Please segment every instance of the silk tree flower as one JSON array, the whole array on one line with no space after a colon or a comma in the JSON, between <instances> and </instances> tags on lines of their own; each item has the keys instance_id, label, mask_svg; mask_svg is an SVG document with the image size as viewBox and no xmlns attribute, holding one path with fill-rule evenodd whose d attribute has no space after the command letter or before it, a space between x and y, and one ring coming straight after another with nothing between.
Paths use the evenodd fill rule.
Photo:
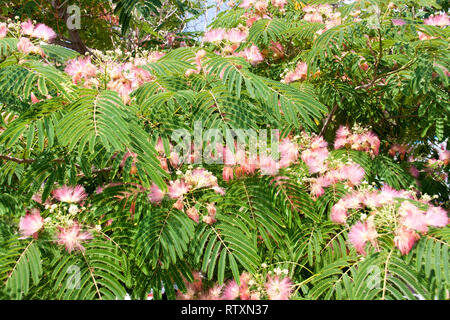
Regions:
<instances>
[{"instance_id":1,"label":"silk tree flower","mask_svg":"<svg viewBox=\"0 0 450 320\"><path fill-rule=\"evenodd\" d=\"M238 298L240 294L240 289L235 280L230 280L226 285L224 289L223 294L222 296L223 300L234 300Z\"/></svg>"},{"instance_id":2,"label":"silk tree flower","mask_svg":"<svg viewBox=\"0 0 450 320\"><path fill-rule=\"evenodd\" d=\"M38 24L35 28L32 34L32 36L38 38L47 42L55 38L56 37L56 33L54 32L52 28L49 27L44 24Z\"/></svg>"},{"instance_id":3,"label":"silk tree flower","mask_svg":"<svg viewBox=\"0 0 450 320\"><path fill-rule=\"evenodd\" d=\"M424 24L426 25L441 26L446 26L450 24L450 20L447 14L445 13L437 15L433 15L424 20Z\"/></svg>"},{"instance_id":4,"label":"silk tree flower","mask_svg":"<svg viewBox=\"0 0 450 320\"><path fill-rule=\"evenodd\" d=\"M299 62L296 67L294 71L289 71L281 82L286 83L290 83L299 80L305 80L307 76L307 64L304 62Z\"/></svg>"},{"instance_id":5,"label":"silk tree flower","mask_svg":"<svg viewBox=\"0 0 450 320\"><path fill-rule=\"evenodd\" d=\"M440 207L436 207L432 206L426 211L425 216L425 221L428 226L437 227L445 227L449 222L448 216L446 211L442 208Z\"/></svg>"},{"instance_id":6,"label":"silk tree flower","mask_svg":"<svg viewBox=\"0 0 450 320\"><path fill-rule=\"evenodd\" d=\"M353 165L348 165L341 168L340 172L343 177L351 182L352 185L357 185L361 182L365 175L364 169L359 165L357 164L351 164Z\"/></svg>"},{"instance_id":7,"label":"silk tree flower","mask_svg":"<svg viewBox=\"0 0 450 320\"><path fill-rule=\"evenodd\" d=\"M424 212L408 201L403 201L398 210L400 217L400 223L410 229L415 230L421 232L427 232L428 228ZM434 221L432 215L430 221Z\"/></svg>"},{"instance_id":8,"label":"silk tree flower","mask_svg":"<svg viewBox=\"0 0 450 320\"><path fill-rule=\"evenodd\" d=\"M285 5L287 4L287 0L271 0L271 2L274 7L278 7L279 9L283 10Z\"/></svg>"},{"instance_id":9,"label":"silk tree flower","mask_svg":"<svg viewBox=\"0 0 450 320\"><path fill-rule=\"evenodd\" d=\"M186 213L190 219L197 223L199 222L199 215L198 210L194 207L190 207L192 208L187 209Z\"/></svg>"},{"instance_id":10,"label":"silk tree flower","mask_svg":"<svg viewBox=\"0 0 450 320\"><path fill-rule=\"evenodd\" d=\"M42 56L44 55L43 51L42 50L39 46L34 45L30 40L30 39L23 37L21 37L18 42L17 45L17 47L18 51L23 53L28 54L32 53L39 54Z\"/></svg>"},{"instance_id":11,"label":"silk tree flower","mask_svg":"<svg viewBox=\"0 0 450 320\"><path fill-rule=\"evenodd\" d=\"M264 156L260 158L260 166L261 174L264 175L275 175L277 174L279 169L279 165L278 162L273 159L269 156Z\"/></svg>"},{"instance_id":12,"label":"silk tree flower","mask_svg":"<svg viewBox=\"0 0 450 320\"><path fill-rule=\"evenodd\" d=\"M67 251L70 253L74 250L84 251L86 249L80 243L86 240L93 239L92 233L88 232L84 232L80 233L80 227L76 221L71 227L67 228L59 228L59 232L57 236L58 238L57 243L65 246Z\"/></svg>"},{"instance_id":13,"label":"silk tree flower","mask_svg":"<svg viewBox=\"0 0 450 320\"><path fill-rule=\"evenodd\" d=\"M331 211L331 215L330 218L333 222L341 224L344 224L346 221L348 214L347 209L344 205L344 202L340 200L332 207Z\"/></svg>"},{"instance_id":14,"label":"silk tree flower","mask_svg":"<svg viewBox=\"0 0 450 320\"><path fill-rule=\"evenodd\" d=\"M37 239L38 233L39 230L43 227L44 223L44 221L40 214L40 211L37 209L32 209L31 212L27 212L25 216L20 219L19 226L19 230L21 235L20 239L24 239L28 237L33 236L33 238Z\"/></svg>"},{"instance_id":15,"label":"silk tree flower","mask_svg":"<svg viewBox=\"0 0 450 320\"><path fill-rule=\"evenodd\" d=\"M225 35L224 38L232 43L239 43L243 42L247 39L248 35L247 32L244 31L239 29L240 28L231 28L233 29L228 30Z\"/></svg>"},{"instance_id":16,"label":"silk tree flower","mask_svg":"<svg viewBox=\"0 0 450 320\"><path fill-rule=\"evenodd\" d=\"M8 34L8 30L9 31L7 26L6 23L0 23L0 39L4 38Z\"/></svg>"},{"instance_id":17,"label":"silk tree flower","mask_svg":"<svg viewBox=\"0 0 450 320\"><path fill-rule=\"evenodd\" d=\"M83 186L79 185L77 185L74 187L66 186L67 185L64 186L53 191L52 190L52 194L58 201L62 202L71 203L79 203L84 200L87 196L87 195Z\"/></svg>"},{"instance_id":18,"label":"silk tree flower","mask_svg":"<svg viewBox=\"0 0 450 320\"><path fill-rule=\"evenodd\" d=\"M407 23L402 19L392 19L391 21L394 26L399 26L404 25Z\"/></svg>"},{"instance_id":19,"label":"silk tree flower","mask_svg":"<svg viewBox=\"0 0 450 320\"><path fill-rule=\"evenodd\" d=\"M399 227L395 232L394 242L395 246L399 249L402 254L404 255L406 254L411 250L415 243L420 237L417 233L412 230L409 229L404 226Z\"/></svg>"},{"instance_id":20,"label":"silk tree flower","mask_svg":"<svg viewBox=\"0 0 450 320\"><path fill-rule=\"evenodd\" d=\"M264 58L259 49L256 45L253 44L251 47L244 49L241 53L242 56L253 66L255 66L261 62L264 61Z\"/></svg>"},{"instance_id":21,"label":"silk tree flower","mask_svg":"<svg viewBox=\"0 0 450 320\"><path fill-rule=\"evenodd\" d=\"M180 198L189 191L189 186L184 182L186 181L182 180L178 179L178 180L169 182L170 184L168 188L169 196L170 198L174 199L178 199Z\"/></svg>"},{"instance_id":22,"label":"silk tree flower","mask_svg":"<svg viewBox=\"0 0 450 320\"><path fill-rule=\"evenodd\" d=\"M78 57L77 59L73 59L69 60L67 65L65 69L65 72L72 77L73 84L78 84L81 79L88 80L92 77L96 77L95 76L97 72L97 68L91 63L91 57Z\"/></svg>"},{"instance_id":23,"label":"silk tree flower","mask_svg":"<svg viewBox=\"0 0 450 320\"><path fill-rule=\"evenodd\" d=\"M22 34L30 36L33 34L34 30L34 26L32 21L31 20L27 20L26 22L21 23L21 26L20 24Z\"/></svg>"},{"instance_id":24,"label":"silk tree flower","mask_svg":"<svg viewBox=\"0 0 450 320\"><path fill-rule=\"evenodd\" d=\"M229 182L227 181L233 180L233 168L228 166L224 166L223 169L222 176L224 181Z\"/></svg>"},{"instance_id":25,"label":"silk tree flower","mask_svg":"<svg viewBox=\"0 0 450 320\"><path fill-rule=\"evenodd\" d=\"M288 300L291 295L292 289L292 284L291 280L287 277L281 279L277 276L272 277L268 274L265 287L269 300Z\"/></svg>"},{"instance_id":26,"label":"silk tree flower","mask_svg":"<svg viewBox=\"0 0 450 320\"><path fill-rule=\"evenodd\" d=\"M148 195L150 202L155 203L160 203L164 197L165 196L165 192L160 189L155 183L152 183L152 184L149 195Z\"/></svg>"},{"instance_id":27,"label":"silk tree flower","mask_svg":"<svg viewBox=\"0 0 450 320\"><path fill-rule=\"evenodd\" d=\"M372 243L373 246L376 246L376 238L378 237L378 233L376 232L374 223L370 218L364 222L359 221L351 227L349 234L348 233L349 240L356 249L358 253L366 255L365 246L368 241Z\"/></svg>"},{"instance_id":28,"label":"silk tree flower","mask_svg":"<svg viewBox=\"0 0 450 320\"><path fill-rule=\"evenodd\" d=\"M203 42L220 42L225 38L226 34L226 30L222 28L217 28L219 29L212 29L206 32L205 33L203 37Z\"/></svg>"}]
</instances>

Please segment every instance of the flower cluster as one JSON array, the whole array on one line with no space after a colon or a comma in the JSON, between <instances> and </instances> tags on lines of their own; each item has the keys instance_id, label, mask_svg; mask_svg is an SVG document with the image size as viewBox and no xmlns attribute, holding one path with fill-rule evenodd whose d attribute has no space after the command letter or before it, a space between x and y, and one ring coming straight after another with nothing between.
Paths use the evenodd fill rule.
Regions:
<instances>
[{"instance_id":1,"label":"flower cluster","mask_svg":"<svg viewBox=\"0 0 450 320\"><path fill-rule=\"evenodd\" d=\"M48 42L52 40L56 37L56 33L49 27L44 24L38 24L36 25L30 20L22 23L14 23L12 22L8 24L4 23L0 23L0 39L4 38L10 33L18 38L17 49L20 52L26 54L37 54L43 57L45 56L43 51L38 42L41 41Z\"/></svg>"},{"instance_id":2,"label":"flower cluster","mask_svg":"<svg viewBox=\"0 0 450 320\"><path fill-rule=\"evenodd\" d=\"M90 231L81 232L81 227L75 218L80 211L85 209L82 204L87 195L83 187L79 185L74 187L64 186L57 189L52 192L53 196L59 203L52 203L48 200L43 204L39 195L34 195L33 200L44 206L46 210L50 214L47 218L43 218L39 209L34 208L29 211L20 219L19 226L19 230L22 239L32 236L36 240L40 231L45 227L50 230L56 231L56 243L65 246L66 250L70 253L74 250L85 251L81 243L94 237Z\"/></svg>"},{"instance_id":3,"label":"flower cluster","mask_svg":"<svg viewBox=\"0 0 450 320\"><path fill-rule=\"evenodd\" d=\"M349 218L363 211L371 214L363 213L360 218L350 229L349 235L349 240L359 253L366 255L365 246L368 241L375 247L377 247L377 243L376 239L383 234L381 230L386 231L384 234L395 234L394 241L396 247L404 254L408 253L416 241L420 238L420 234L424 234L428 231L428 227L444 227L449 223L446 211L440 207L437 207L430 204L431 199L427 196L423 196L419 200L413 192L404 190L397 190L385 185L379 190L369 187L356 190L339 200L331 209L331 220L337 223L345 224Z\"/></svg>"},{"instance_id":4,"label":"flower cluster","mask_svg":"<svg viewBox=\"0 0 450 320\"><path fill-rule=\"evenodd\" d=\"M159 52L147 52L123 63L118 61L116 56L123 52L109 52L109 54L105 54L95 51L93 56L81 56L75 59L68 60L65 70L66 73L71 76L74 84L78 84L89 88L93 87L98 88L105 83L108 90L116 91L127 105L131 100L130 93L144 83L153 81L155 78L148 70L142 67L148 63L157 61L163 54ZM94 64L93 60L97 61Z\"/></svg>"},{"instance_id":5,"label":"flower cluster","mask_svg":"<svg viewBox=\"0 0 450 320\"><path fill-rule=\"evenodd\" d=\"M340 126L336 133L336 138L334 144L334 149L339 149L343 147L354 150L369 152L373 156L378 155L379 152L380 142L379 138L371 131L365 128L362 128L356 125L351 130L346 126Z\"/></svg>"},{"instance_id":6,"label":"flower cluster","mask_svg":"<svg viewBox=\"0 0 450 320\"><path fill-rule=\"evenodd\" d=\"M292 282L286 275L288 271L277 268L265 277L260 274L253 276L245 272L240 275L239 280L240 285L234 280L230 280L224 285L215 284L208 289L204 283L202 274L198 272L194 272L194 282L185 281L186 293L179 291L177 293L177 300L234 300L238 299L243 300L259 300L263 299L276 300L288 300L292 293Z\"/></svg>"},{"instance_id":7,"label":"flower cluster","mask_svg":"<svg viewBox=\"0 0 450 320\"><path fill-rule=\"evenodd\" d=\"M342 23L341 18L341 12L334 12L332 7L328 4L324 4L322 5L306 6L302 9L305 13L303 20L310 22L322 23L325 24L325 28L319 30L316 34L321 34L327 30L339 25Z\"/></svg>"}]
</instances>

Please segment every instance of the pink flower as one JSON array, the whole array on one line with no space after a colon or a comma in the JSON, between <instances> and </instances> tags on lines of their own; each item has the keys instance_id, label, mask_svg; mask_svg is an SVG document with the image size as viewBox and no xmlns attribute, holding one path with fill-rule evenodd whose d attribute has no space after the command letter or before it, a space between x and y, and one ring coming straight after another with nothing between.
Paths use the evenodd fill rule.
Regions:
<instances>
[{"instance_id":1,"label":"pink flower","mask_svg":"<svg viewBox=\"0 0 450 320\"><path fill-rule=\"evenodd\" d=\"M401 224L411 229L421 232L427 232L428 229L424 213L414 205L408 201L403 201L398 211L400 215L400 220Z\"/></svg>"},{"instance_id":2,"label":"pink flower","mask_svg":"<svg viewBox=\"0 0 450 320\"><path fill-rule=\"evenodd\" d=\"M287 0L272 0L271 2L274 7L279 7L277 8L283 9L286 4L287 4Z\"/></svg>"},{"instance_id":3,"label":"pink flower","mask_svg":"<svg viewBox=\"0 0 450 320\"><path fill-rule=\"evenodd\" d=\"M304 17L303 16L303 20L310 22L312 22L323 23L323 19L321 14L317 12L312 12L314 13L306 13Z\"/></svg>"},{"instance_id":4,"label":"pink flower","mask_svg":"<svg viewBox=\"0 0 450 320\"><path fill-rule=\"evenodd\" d=\"M0 23L0 39L4 38L8 33L8 31L9 31L7 26L6 23Z\"/></svg>"},{"instance_id":5,"label":"pink flower","mask_svg":"<svg viewBox=\"0 0 450 320\"><path fill-rule=\"evenodd\" d=\"M345 138L351 134L351 133L348 127L347 126L343 126L341 125L336 132L336 138Z\"/></svg>"},{"instance_id":6,"label":"pink flower","mask_svg":"<svg viewBox=\"0 0 450 320\"><path fill-rule=\"evenodd\" d=\"M378 237L378 233L376 232L375 227L372 220L368 220L364 222L358 222L352 226L348 235L349 240L356 249L358 253L366 255L365 248L367 241L371 242L373 246L376 246L376 238Z\"/></svg>"},{"instance_id":7,"label":"pink flower","mask_svg":"<svg viewBox=\"0 0 450 320\"><path fill-rule=\"evenodd\" d=\"M56 37L56 33L49 27L44 24L38 24L34 30L32 36L43 40L48 42Z\"/></svg>"},{"instance_id":8,"label":"pink flower","mask_svg":"<svg viewBox=\"0 0 450 320\"><path fill-rule=\"evenodd\" d=\"M446 211L442 208L438 207L430 207L427 211L425 215L425 221L428 226L439 227L445 227L449 222L448 216Z\"/></svg>"},{"instance_id":9,"label":"pink flower","mask_svg":"<svg viewBox=\"0 0 450 320\"><path fill-rule=\"evenodd\" d=\"M420 31L417 31L418 36L420 41L427 40L436 39L436 37L431 36Z\"/></svg>"},{"instance_id":10,"label":"pink flower","mask_svg":"<svg viewBox=\"0 0 450 320\"><path fill-rule=\"evenodd\" d=\"M38 209L33 209L32 208L31 213L27 213L25 216L20 219L19 225L19 229L21 236L20 240L21 239L28 238L26 237L32 236L36 239L37 239L38 231L42 228L44 224L44 220L43 219L40 215L40 213Z\"/></svg>"},{"instance_id":11,"label":"pink flower","mask_svg":"<svg viewBox=\"0 0 450 320\"><path fill-rule=\"evenodd\" d=\"M341 175L351 182L353 185L357 185L361 182L365 175L364 169L359 165L357 164L351 164L353 165L348 165L341 168Z\"/></svg>"},{"instance_id":12,"label":"pink flower","mask_svg":"<svg viewBox=\"0 0 450 320\"><path fill-rule=\"evenodd\" d=\"M394 243L395 245L400 251L403 255L408 253L419 238L419 236L413 231L403 226L402 226L395 231L396 236L394 238Z\"/></svg>"},{"instance_id":13,"label":"pink flower","mask_svg":"<svg viewBox=\"0 0 450 320\"><path fill-rule=\"evenodd\" d=\"M183 199L182 197L180 198L174 203L173 208L178 209L176 210L182 211L184 210L184 206Z\"/></svg>"},{"instance_id":14,"label":"pink flower","mask_svg":"<svg viewBox=\"0 0 450 320\"><path fill-rule=\"evenodd\" d=\"M58 201L70 203L78 203L85 199L87 195L83 186L79 185L78 185L74 187L64 186L60 188L53 191L52 194Z\"/></svg>"},{"instance_id":15,"label":"pink flower","mask_svg":"<svg viewBox=\"0 0 450 320\"><path fill-rule=\"evenodd\" d=\"M76 84L82 79L88 80L90 78L95 76L97 72L97 68L91 63L91 57L79 57L76 59L69 60L65 71L68 75L72 76L73 83Z\"/></svg>"},{"instance_id":16,"label":"pink flower","mask_svg":"<svg viewBox=\"0 0 450 320\"><path fill-rule=\"evenodd\" d=\"M21 24L21 31L24 35L28 35L31 36L33 34L34 30L34 26L32 21L30 20L27 21L22 23Z\"/></svg>"},{"instance_id":17,"label":"pink flower","mask_svg":"<svg viewBox=\"0 0 450 320\"><path fill-rule=\"evenodd\" d=\"M58 244L65 245L67 252L71 253L73 249L83 251L86 249L81 245L81 242L89 239L93 239L92 233L86 232L80 233L80 229L79 224L75 222L73 226L69 228L64 229L59 227L58 240Z\"/></svg>"},{"instance_id":18,"label":"pink flower","mask_svg":"<svg viewBox=\"0 0 450 320\"><path fill-rule=\"evenodd\" d=\"M441 14L432 16L424 20L424 24L426 25L441 26L446 26L450 24L450 20L446 13Z\"/></svg>"},{"instance_id":19,"label":"pink flower","mask_svg":"<svg viewBox=\"0 0 450 320\"><path fill-rule=\"evenodd\" d=\"M152 183L152 184L149 195L148 195L150 202L155 203L160 203L164 197L165 193L154 183Z\"/></svg>"},{"instance_id":20,"label":"pink flower","mask_svg":"<svg viewBox=\"0 0 450 320\"><path fill-rule=\"evenodd\" d=\"M228 31L225 36L225 39L233 43L240 43L245 41L248 35L247 33L237 28L233 28Z\"/></svg>"},{"instance_id":21,"label":"pink flower","mask_svg":"<svg viewBox=\"0 0 450 320\"><path fill-rule=\"evenodd\" d=\"M404 25L407 23L402 19L393 19L391 20L393 24L393 25L398 26Z\"/></svg>"},{"instance_id":22,"label":"pink flower","mask_svg":"<svg viewBox=\"0 0 450 320\"><path fill-rule=\"evenodd\" d=\"M221 28L217 29L213 29L206 32L205 33L203 39L204 42L220 42L225 38L226 34L226 30Z\"/></svg>"},{"instance_id":23,"label":"pink flower","mask_svg":"<svg viewBox=\"0 0 450 320\"><path fill-rule=\"evenodd\" d=\"M269 274L267 277L268 278L265 285L266 290L269 300L288 300L291 294L292 290L292 284L291 280L287 277L286 277L281 280L277 275L272 278Z\"/></svg>"},{"instance_id":24,"label":"pink flower","mask_svg":"<svg viewBox=\"0 0 450 320\"><path fill-rule=\"evenodd\" d=\"M190 219L197 223L199 222L199 215L198 210L194 207L190 207L186 212L186 213Z\"/></svg>"},{"instance_id":25,"label":"pink flower","mask_svg":"<svg viewBox=\"0 0 450 320\"><path fill-rule=\"evenodd\" d=\"M264 58L259 50L259 49L257 46L253 45L249 48L247 48L241 52L243 57L253 66L255 66L259 63L265 60L264 59Z\"/></svg>"},{"instance_id":26,"label":"pink flower","mask_svg":"<svg viewBox=\"0 0 450 320\"><path fill-rule=\"evenodd\" d=\"M338 201L332 208L331 210L331 214L330 218L333 222L341 224L344 224L346 221L348 213L347 212L347 208L344 206L342 201Z\"/></svg>"},{"instance_id":27,"label":"pink flower","mask_svg":"<svg viewBox=\"0 0 450 320\"><path fill-rule=\"evenodd\" d=\"M299 80L305 80L307 77L307 64L304 62L299 62L296 67L294 71L291 71L287 73L285 77L281 82L286 83L290 83Z\"/></svg>"},{"instance_id":28,"label":"pink flower","mask_svg":"<svg viewBox=\"0 0 450 320\"><path fill-rule=\"evenodd\" d=\"M238 298L240 294L239 286L237 285L236 281L232 280L228 282L228 283L225 287L222 298L225 300L234 300Z\"/></svg>"},{"instance_id":29,"label":"pink flower","mask_svg":"<svg viewBox=\"0 0 450 320\"><path fill-rule=\"evenodd\" d=\"M215 203L208 203L207 206L208 215L212 217L215 217L216 213L216 208L214 204Z\"/></svg>"},{"instance_id":30,"label":"pink flower","mask_svg":"<svg viewBox=\"0 0 450 320\"><path fill-rule=\"evenodd\" d=\"M38 99L32 91L30 95L31 96L31 100L32 104L34 104L39 102L42 101Z\"/></svg>"},{"instance_id":31,"label":"pink flower","mask_svg":"<svg viewBox=\"0 0 450 320\"><path fill-rule=\"evenodd\" d=\"M189 186L182 180L179 179L175 181L170 181L170 185L168 189L169 193L169 197L173 199L178 199L182 197L183 195L189 191Z\"/></svg>"},{"instance_id":32,"label":"pink flower","mask_svg":"<svg viewBox=\"0 0 450 320\"><path fill-rule=\"evenodd\" d=\"M223 169L222 177L223 175L223 180L229 182L227 181L233 180L233 168L228 166L225 166Z\"/></svg>"},{"instance_id":33,"label":"pink flower","mask_svg":"<svg viewBox=\"0 0 450 320\"><path fill-rule=\"evenodd\" d=\"M42 50L39 46L35 46L28 38L22 37L19 40L18 44L17 42L17 48L19 52L22 52L26 54L33 53L42 55L44 54Z\"/></svg>"},{"instance_id":34,"label":"pink flower","mask_svg":"<svg viewBox=\"0 0 450 320\"><path fill-rule=\"evenodd\" d=\"M274 160L269 156L264 156L260 158L260 166L261 174L264 175L276 175L278 172L279 167L277 162Z\"/></svg>"}]
</instances>

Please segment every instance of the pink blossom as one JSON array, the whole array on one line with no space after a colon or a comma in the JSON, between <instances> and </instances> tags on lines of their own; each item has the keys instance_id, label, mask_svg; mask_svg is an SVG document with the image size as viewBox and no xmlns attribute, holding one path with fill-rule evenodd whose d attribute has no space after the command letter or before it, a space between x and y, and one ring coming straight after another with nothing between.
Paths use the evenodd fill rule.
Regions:
<instances>
[{"instance_id":1,"label":"pink blossom","mask_svg":"<svg viewBox=\"0 0 450 320\"><path fill-rule=\"evenodd\" d=\"M347 138L351 133L348 127L347 126L343 126L341 125L336 132L336 138Z\"/></svg>"},{"instance_id":2,"label":"pink blossom","mask_svg":"<svg viewBox=\"0 0 450 320\"><path fill-rule=\"evenodd\" d=\"M424 212L408 201L403 201L398 211L400 215L400 220L401 224L411 229L421 232L427 232L428 229L425 217Z\"/></svg>"},{"instance_id":3,"label":"pink blossom","mask_svg":"<svg viewBox=\"0 0 450 320\"><path fill-rule=\"evenodd\" d=\"M402 19L393 19L391 20L393 24L393 25L398 26L404 25L407 23Z\"/></svg>"},{"instance_id":4,"label":"pink blossom","mask_svg":"<svg viewBox=\"0 0 450 320\"><path fill-rule=\"evenodd\" d=\"M427 40L436 39L436 37L431 36L420 31L417 31L418 36L420 41Z\"/></svg>"},{"instance_id":5,"label":"pink blossom","mask_svg":"<svg viewBox=\"0 0 450 320\"><path fill-rule=\"evenodd\" d=\"M225 36L225 39L233 43L240 43L245 41L248 35L247 33L237 28L233 28L228 31Z\"/></svg>"},{"instance_id":6,"label":"pink blossom","mask_svg":"<svg viewBox=\"0 0 450 320\"><path fill-rule=\"evenodd\" d=\"M217 29L213 29L206 32L205 33L203 37L203 41L206 42L220 42L225 38L226 34L226 30L221 28Z\"/></svg>"},{"instance_id":7,"label":"pink blossom","mask_svg":"<svg viewBox=\"0 0 450 320\"><path fill-rule=\"evenodd\" d=\"M216 208L214 204L215 203L208 203L207 207L208 215L214 218L216 214Z\"/></svg>"},{"instance_id":8,"label":"pink blossom","mask_svg":"<svg viewBox=\"0 0 450 320\"><path fill-rule=\"evenodd\" d=\"M400 251L403 255L408 253L411 249L415 243L420 237L413 231L403 226L402 226L395 231L394 243L395 245Z\"/></svg>"},{"instance_id":9,"label":"pink blossom","mask_svg":"<svg viewBox=\"0 0 450 320\"><path fill-rule=\"evenodd\" d=\"M331 210L331 214L330 218L333 222L341 224L343 224L346 222L347 216L348 214L347 209L344 205L344 202L340 200L340 201L333 206Z\"/></svg>"},{"instance_id":10,"label":"pink blossom","mask_svg":"<svg viewBox=\"0 0 450 320\"><path fill-rule=\"evenodd\" d=\"M444 14L434 15L433 15L423 21L425 25L442 26L446 26L450 24L450 20L446 13L442 13Z\"/></svg>"},{"instance_id":11,"label":"pink blossom","mask_svg":"<svg viewBox=\"0 0 450 320\"><path fill-rule=\"evenodd\" d=\"M258 1L254 4L254 6L255 10L259 12L259 13L263 13L267 11L268 5L269 4L265 1L260 1L262 0Z\"/></svg>"},{"instance_id":12,"label":"pink blossom","mask_svg":"<svg viewBox=\"0 0 450 320\"><path fill-rule=\"evenodd\" d=\"M284 7L287 3L287 0L272 0L271 2L274 7L277 7L281 9L284 9Z\"/></svg>"},{"instance_id":13,"label":"pink blossom","mask_svg":"<svg viewBox=\"0 0 450 320\"><path fill-rule=\"evenodd\" d=\"M87 195L83 186L79 185L77 185L74 187L66 186L66 185L53 191L52 194L58 201L69 203L78 203L85 199Z\"/></svg>"},{"instance_id":14,"label":"pink blossom","mask_svg":"<svg viewBox=\"0 0 450 320\"><path fill-rule=\"evenodd\" d=\"M170 184L168 188L169 196L170 198L174 199L178 199L182 197L183 195L189 191L189 186L182 180L179 179L175 181L170 181Z\"/></svg>"},{"instance_id":15,"label":"pink blossom","mask_svg":"<svg viewBox=\"0 0 450 320\"><path fill-rule=\"evenodd\" d=\"M224 166L223 171L223 180L229 182L227 181L233 180L233 168L228 166Z\"/></svg>"},{"instance_id":16,"label":"pink blossom","mask_svg":"<svg viewBox=\"0 0 450 320\"><path fill-rule=\"evenodd\" d=\"M23 37L21 37L18 42L17 44L17 48L19 52L22 52L26 54L33 53L39 54L42 55L44 54L42 50L39 46L35 46L30 40L30 39Z\"/></svg>"},{"instance_id":17,"label":"pink blossom","mask_svg":"<svg viewBox=\"0 0 450 320\"><path fill-rule=\"evenodd\" d=\"M173 204L173 208L178 209L176 210L182 211L184 210L184 206L183 199L182 197L180 198Z\"/></svg>"},{"instance_id":18,"label":"pink blossom","mask_svg":"<svg viewBox=\"0 0 450 320\"><path fill-rule=\"evenodd\" d=\"M352 226L348 235L349 240L356 249L358 253L366 255L365 248L366 243L369 241L371 242L373 246L376 246L376 238L378 237L378 233L376 232L374 224L371 220L368 220L364 222L358 222Z\"/></svg>"},{"instance_id":19,"label":"pink blossom","mask_svg":"<svg viewBox=\"0 0 450 320\"><path fill-rule=\"evenodd\" d=\"M186 213L190 219L197 223L199 222L199 215L198 210L194 207L190 207L192 208L187 209Z\"/></svg>"},{"instance_id":20,"label":"pink blossom","mask_svg":"<svg viewBox=\"0 0 450 320\"><path fill-rule=\"evenodd\" d=\"M448 216L446 211L442 208L438 207L433 207L432 205L427 211L425 215L425 221L428 226L439 227L445 227L449 222Z\"/></svg>"},{"instance_id":21,"label":"pink blossom","mask_svg":"<svg viewBox=\"0 0 450 320\"><path fill-rule=\"evenodd\" d=\"M254 45L253 45L249 48L247 48L241 52L242 56L253 66L255 66L259 63L265 60L261 53L258 47Z\"/></svg>"},{"instance_id":22,"label":"pink blossom","mask_svg":"<svg viewBox=\"0 0 450 320\"><path fill-rule=\"evenodd\" d=\"M32 104L34 104L40 102L41 100L37 98L33 92L31 92L30 97L31 95L31 100Z\"/></svg>"},{"instance_id":23,"label":"pink blossom","mask_svg":"<svg viewBox=\"0 0 450 320\"><path fill-rule=\"evenodd\" d=\"M260 158L260 166L261 174L264 175L276 175L278 172L279 167L278 163L269 156L264 156Z\"/></svg>"},{"instance_id":24,"label":"pink blossom","mask_svg":"<svg viewBox=\"0 0 450 320\"><path fill-rule=\"evenodd\" d=\"M365 175L364 169L359 165L357 164L353 164L351 165L347 165L342 168L341 169L341 175L351 182L353 185L357 185L361 182Z\"/></svg>"},{"instance_id":25,"label":"pink blossom","mask_svg":"<svg viewBox=\"0 0 450 320\"><path fill-rule=\"evenodd\" d=\"M446 162L447 160L447 163L450 159L450 150L444 150L439 153L439 160Z\"/></svg>"},{"instance_id":26,"label":"pink blossom","mask_svg":"<svg viewBox=\"0 0 450 320\"><path fill-rule=\"evenodd\" d=\"M32 21L31 20L27 20L26 22L21 23L21 32L25 35L27 35L31 36L33 34L34 30L34 26Z\"/></svg>"},{"instance_id":27,"label":"pink blossom","mask_svg":"<svg viewBox=\"0 0 450 320\"><path fill-rule=\"evenodd\" d=\"M225 300L234 300L238 298L240 293L239 287L236 282L237 281L231 280L230 280L225 287L222 298Z\"/></svg>"},{"instance_id":28,"label":"pink blossom","mask_svg":"<svg viewBox=\"0 0 450 320\"><path fill-rule=\"evenodd\" d=\"M65 71L68 75L72 76L73 83L76 84L82 79L88 80L90 78L95 76L97 72L97 68L91 63L91 57L79 57L76 59L69 60Z\"/></svg>"},{"instance_id":29,"label":"pink blossom","mask_svg":"<svg viewBox=\"0 0 450 320\"><path fill-rule=\"evenodd\" d=\"M304 17L303 16L303 20L310 22L323 23L323 19L321 14L317 12L314 12L310 13L306 13Z\"/></svg>"},{"instance_id":30,"label":"pink blossom","mask_svg":"<svg viewBox=\"0 0 450 320\"><path fill-rule=\"evenodd\" d=\"M307 64L304 62L299 62L297 65L295 70L293 71L288 72L285 77L281 82L286 83L290 83L299 80L305 80L307 77Z\"/></svg>"},{"instance_id":31,"label":"pink blossom","mask_svg":"<svg viewBox=\"0 0 450 320\"><path fill-rule=\"evenodd\" d=\"M7 26L6 23L0 23L0 39L4 38L8 34L8 30L9 31Z\"/></svg>"},{"instance_id":32,"label":"pink blossom","mask_svg":"<svg viewBox=\"0 0 450 320\"><path fill-rule=\"evenodd\" d=\"M84 232L80 233L80 229L79 224L75 222L73 226L69 228L59 228L58 239L58 244L65 245L67 252L71 253L73 249L83 251L86 249L81 245L81 242L89 239L93 239L92 233L88 232Z\"/></svg>"},{"instance_id":33,"label":"pink blossom","mask_svg":"<svg viewBox=\"0 0 450 320\"><path fill-rule=\"evenodd\" d=\"M56 33L49 27L44 24L38 24L34 30L32 36L38 38L39 38L45 41L49 41L55 38L56 37Z\"/></svg>"},{"instance_id":34,"label":"pink blossom","mask_svg":"<svg viewBox=\"0 0 450 320\"><path fill-rule=\"evenodd\" d=\"M21 235L21 239L28 238L26 237L33 236L36 240L38 233L38 231L42 228L44 224L44 220L43 219L40 215L40 211L37 209L32 209L30 214L30 212L29 212L23 217L20 219L19 226L19 230Z\"/></svg>"},{"instance_id":35,"label":"pink blossom","mask_svg":"<svg viewBox=\"0 0 450 320\"><path fill-rule=\"evenodd\" d=\"M269 300L288 300L291 295L292 289L292 284L291 280L287 277L281 279L277 276L272 277L268 274L267 279L265 286L266 290Z\"/></svg>"},{"instance_id":36,"label":"pink blossom","mask_svg":"<svg viewBox=\"0 0 450 320\"><path fill-rule=\"evenodd\" d=\"M154 183L152 183L152 184L149 195L148 194L149 200L153 203L160 203L164 197L165 193Z\"/></svg>"}]
</instances>

